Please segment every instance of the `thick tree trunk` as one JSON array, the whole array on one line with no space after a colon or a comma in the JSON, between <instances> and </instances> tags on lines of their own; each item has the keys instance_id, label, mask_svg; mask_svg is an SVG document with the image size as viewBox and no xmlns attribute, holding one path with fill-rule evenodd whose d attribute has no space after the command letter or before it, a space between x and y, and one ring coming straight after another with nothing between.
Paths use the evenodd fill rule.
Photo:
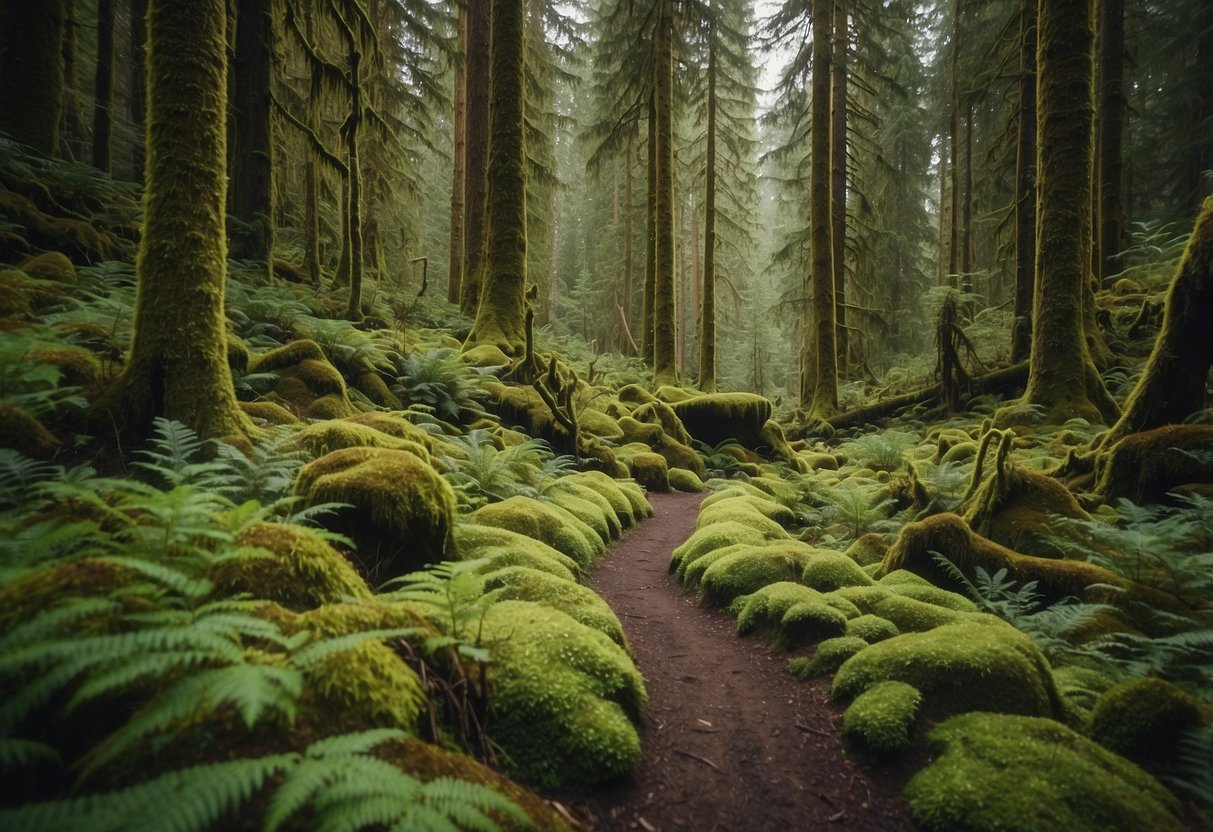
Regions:
<instances>
[{"instance_id":1,"label":"thick tree trunk","mask_svg":"<svg viewBox=\"0 0 1213 832\"><path fill-rule=\"evenodd\" d=\"M468 8L460 6L458 14L459 48L464 60L455 65L453 113L453 158L447 293L448 301L453 304L459 303L463 279L465 202L466 194L467 63L468 47Z\"/></svg>"},{"instance_id":2,"label":"thick tree trunk","mask_svg":"<svg viewBox=\"0 0 1213 832\"><path fill-rule=\"evenodd\" d=\"M526 190L524 131L525 28L526 0L492 0L489 142L486 215L487 243L480 298L474 325L467 341L467 346L494 345L511 358L522 356L525 346L526 287L527 275Z\"/></svg>"},{"instance_id":3,"label":"thick tree trunk","mask_svg":"<svg viewBox=\"0 0 1213 832\"><path fill-rule=\"evenodd\" d=\"M847 109L848 79L847 57L849 38L847 3L843 0L836 0L834 10L831 91L831 178L830 189L831 211L831 238L835 296L837 365L840 373L846 375L849 363L846 299L846 273L845 269L847 190L848 116Z\"/></svg>"},{"instance_id":4,"label":"thick tree trunk","mask_svg":"<svg viewBox=\"0 0 1213 832\"><path fill-rule=\"evenodd\" d=\"M65 0L9 0L2 6L3 18L0 22L0 131L48 156L58 152L60 122L64 89L64 74L62 49L65 15Z\"/></svg>"},{"instance_id":5,"label":"thick tree trunk","mask_svg":"<svg viewBox=\"0 0 1213 832\"><path fill-rule=\"evenodd\" d=\"M1014 300L1013 304L1014 318L1012 333L1012 359L1019 362L1030 355L1035 281L1036 200L1036 50L1037 0L1024 0L1021 12L1020 47L1020 63L1016 167L1016 197L1015 218L1016 250Z\"/></svg>"},{"instance_id":6,"label":"thick tree trunk","mask_svg":"<svg viewBox=\"0 0 1213 832\"><path fill-rule=\"evenodd\" d=\"M716 169L717 94L717 33L713 22L709 35L707 130L705 161L705 207L703 273L701 297L699 388L708 394L717 390L715 356L716 345L715 330L715 262L716 236L715 228L717 175Z\"/></svg>"},{"instance_id":7,"label":"thick tree trunk","mask_svg":"<svg viewBox=\"0 0 1213 832\"><path fill-rule=\"evenodd\" d=\"M321 183L320 162L315 148L309 143L307 147L304 174L304 203L303 252L304 268L312 285L319 286L322 279L320 236L320 187ZM319 135L320 117L318 96L313 95L308 98L306 106L307 125L313 135ZM305 34L309 43L315 43L315 19L311 9L304 9ZM318 87L317 79L313 76L312 83L313 91Z\"/></svg>"},{"instance_id":8,"label":"thick tree trunk","mask_svg":"<svg viewBox=\"0 0 1213 832\"><path fill-rule=\"evenodd\" d=\"M810 319L804 329L807 335L807 349L802 349L802 360L810 369L812 389L802 390L802 405L809 420L824 420L834 415L838 407L834 272L832 258L830 196L830 75L833 0L814 0L812 20L812 73L810 187L810 227L811 265L807 289L812 305Z\"/></svg>"},{"instance_id":9,"label":"thick tree trunk","mask_svg":"<svg viewBox=\"0 0 1213 832\"><path fill-rule=\"evenodd\" d=\"M474 316L480 299L485 245L485 228L487 172L489 145L489 95L491 20L490 0L468 3L468 16L466 129L464 253L460 305L463 313Z\"/></svg>"},{"instance_id":10,"label":"thick tree trunk","mask_svg":"<svg viewBox=\"0 0 1213 832\"><path fill-rule=\"evenodd\" d=\"M112 111L114 100L114 33L115 17L113 0L97 0L97 53L94 94L94 109L92 143L92 160L93 166L108 173L111 169L112 155L111 149Z\"/></svg>"},{"instance_id":11,"label":"thick tree trunk","mask_svg":"<svg viewBox=\"0 0 1213 832\"><path fill-rule=\"evenodd\" d=\"M237 221L230 236L232 258L264 263L263 276L271 280L274 242L274 150L271 131L271 109L270 84L273 76L275 32L271 0L238 0L236 46L234 65L234 137L236 145L233 155L230 203L230 212Z\"/></svg>"},{"instance_id":12,"label":"thick tree trunk","mask_svg":"<svg viewBox=\"0 0 1213 832\"><path fill-rule=\"evenodd\" d=\"M654 96L656 119L656 171L655 224L656 228L653 318L653 372L655 384L675 383L677 379L675 316L674 233L673 74L673 0L658 0L657 22L654 53Z\"/></svg>"},{"instance_id":13,"label":"thick tree trunk","mask_svg":"<svg viewBox=\"0 0 1213 832\"><path fill-rule=\"evenodd\" d=\"M129 83L130 93L129 106L130 118L134 131L132 154L131 179L136 182L142 182L144 177L145 157L144 141L146 110L146 45L147 37L146 20L148 0L131 0L130 11L131 16L130 31L130 68Z\"/></svg>"},{"instance_id":14,"label":"thick tree trunk","mask_svg":"<svg viewBox=\"0 0 1213 832\"><path fill-rule=\"evenodd\" d=\"M1124 0L1100 0L1100 21L1098 143L1099 176L1098 277L1102 279L1120 271L1120 253L1123 249L1125 216L1123 201L1123 143L1127 101L1124 88L1125 24Z\"/></svg>"},{"instance_id":15,"label":"thick tree trunk","mask_svg":"<svg viewBox=\"0 0 1213 832\"><path fill-rule=\"evenodd\" d=\"M226 182L226 15L223 0L151 0L149 17L149 97L147 185L145 189L143 233L136 266L138 283L133 337L129 360L113 393L101 405L126 433L146 435L155 416L179 420L206 438L246 433L251 427L237 406L226 352L226 322L223 305L226 270L225 213Z\"/></svg>"},{"instance_id":16,"label":"thick tree trunk","mask_svg":"<svg viewBox=\"0 0 1213 832\"><path fill-rule=\"evenodd\" d=\"M646 182L646 242L644 282L642 300L642 325L643 333L642 344L643 358L651 363L653 359L654 347L654 310L656 271L656 241L657 235L656 220L657 157L655 96L650 92L647 125Z\"/></svg>"},{"instance_id":17,"label":"thick tree trunk","mask_svg":"<svg viewBox=\"0 0 1213 832\"><path fill-rule=\"evenodd\" d=\"M1105 424L1115 419L1118 412L1095 368L1084 332L1084 302L1089 289L1090 211L1092 187L1094 43L1092 0L1053 0L1040 4L1038 18L1037 240L1036 259L1036 284L1029 380L1024 402L1044 409L1049 423L1060 423L1076 416Z\"/></svg>"}]
</instances>

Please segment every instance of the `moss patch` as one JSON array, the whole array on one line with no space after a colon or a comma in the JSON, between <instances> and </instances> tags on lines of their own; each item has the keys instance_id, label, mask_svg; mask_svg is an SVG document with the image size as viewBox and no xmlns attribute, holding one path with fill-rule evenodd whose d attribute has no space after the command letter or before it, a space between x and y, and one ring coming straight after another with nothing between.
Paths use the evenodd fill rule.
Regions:
<instances>
[{"instance_id":1,"label":"moss patch","mask_svg":"<svg viewBox=\"0 0 1213 832\"><path fill-rule=\"evenodd\" d=\"M849 659L868 647L868 643L861 638L853 636L843 636L824 640L818 646L812 658L800 658L792 660L787 667L788 671L800 679L813 678L834 673Z\"/></svg>"},{"instance_id":2,"label":"moss patch","mask_svg":"<svg viewBox=\"0 0 1213 832\"><path fill-rule=\"evenodd\" d=\"M844 713L843 732L847 739L863 751L875 756L884 756L901 752L911 745L922 699L921 693L913 686L897 681L889 681L874 685L854 700Z\"/></svg>"},{"instance_id":3,"label":"moss patch","mask_svg":"<svg viewBox=\"0 0 1213 832\"><path fill-rule=\"evenodd\" d=\"M1156 762L1173 757L1181 737L1185 731L1200 726L1204 722L1199 701L1171 683L1157 678L1140 678L1115 686L1100 697L1091 715L1089 730L1091 738L1109 750L1142 764Z\"/></svg>"},{"instance_id":4,"label":"moss patch","mask_svg":"<svg viewBox=\"0 0 1213 832\"><path fill-rule=\"evenodd\" d=\"M1186 828L1176 817L1177 803L1169 793L1145 772L1055 721L1038 718L977 713L953 717L932 731L928 738L938 754L934 763L913 778L904 790L914 818L921 829L942 832L969 830L1008 832L1035 832L1046 829L1092 832L1114 829L1180 832Z\"/></svg>"},{"instance_id":5,"label":"moss patch","mask_svg":"<svg viewBox=\"0 0 1213 832\"><path fill-rule=\"evenodd\" d=\"M668 480L672 490L690 493L702 492L707 489L703 482L695 472L682 468L670 468L668 474Z\"/></svg>"},{"instance_id":6,"label":"moss patch","mask_svg":"<svg viewBox=\"0 0 1213 832\"><path fill-rule=\"evenodd\" d=\"M624 528L633 526L639 518L651 516L652 510L642 491L633 484L620 482L599 471L587 471L564 478L560 481L585 486L592 489L609 502Z\"/></svg>"},{"instance_id":7,"label":"moss patch","mask_svg":"<svg viewBox=\"0 0 1213 832\"><path fill-rule=\"evenodd\" d=\"M666 459L659 454L647 451L633 453L629 456L621 457L635 481L651 491L666 492L670 490L668 475L668 465Z\"/></svg>"},{"instance_id":8,"label":"moss patch","mask_svg":"<svg viewBox=\"0 0 1213 832\"><path fill-rule=\"evenodd\" d=\"M236 542L241 545L260 548L269 553L268 557L223 562L212 577L217 597L246 592L255 597L273 601L291 610L301 611L346 600L370 600L370 589L347 558L314 533L303 526L264 522L252 525L240 534Z\"/></svg>"},{"instance_id":9,"label":"moss patch","mask_svg":"<svg viewBox=\"0 0 1213 832\"><path fill-rule=\"evenodd\" d=\"M469 516L474 523L508 529L542 542L563 553L584 569L592 565L605 550L603 543L595 532L575 517L557 506L527 497L515 496L501 502L486 505Z\"/></svg>"},{"instance_id":10,"label":"moss patch","mask_svg":"<svg viewBox=\"0 0 1213 832\"><path fill-rule=\"evenodd\" d=\"M487 561L485 572L508 566L522 566L543 571L570 580L575 580L582 570L574 560L548 545L525 535L503 528L464 522L456 525L454 534L457 557L462 560L483 559Z\"/></svg>"},{"instance_id":11,"label":"moss patch","mask_svg":"<svg viewBox=\"0 0 1213 832\"><path fill-rule=\"evenodd\" d=\"M870 645L900 635L900 631L895 624L884 618L870 614L863 614L847 621L845 631L846 635L861 638Z\"/></svg>"},{"instance_id":12,"label":"moss patch","mask_svg":"<svg viewBox=\"0 0 1213 832\"><path fill-rule=\"evenodd\" d=\"M578 622L602 633L626 649L627 644L620 622L607 603L589 588L546 572L522 566L509 566L485 573L485 590L499 590L499 600L531 601L565 613Z\"/></svg>"},{"instance_id":13,"label":"moss patch","mask_svg":"<svg viewBox=\"0 0 1213 832\"><path fill-rule=\"evenodd\" d=\"M807 564L802 575L802 580L805 584L823 592L827 592L849 586L871 586L875 581L853 560L839 553L824 549L816 549Z\"/></svg>"},{"instance_id":14,"label":"moss patch","mask_svg":"<svg viewBox=\"0 0 1213 832\"><path fill-rule=\"evenodd\" d=\"M712 606L725 606L739 596L753 593L765 586L782 581L797 581L812 551L805 544L789 540L769 543L761 546L748 546L732 547L703 571L700 583L704 602Z\"/></svg>"},{"instance_id":15,"label":"moss patch","mask_svg":"<svg viewBox=\"0 0 1213 832\"><path fill-rule=\"evenodd\" d=\"M760 545L770 538L761 531L743 523L727 521L709 525L697 530L685 541L673 550L669 567L682 580L687 566L703 556L731 545L741 544ZM780 537L786 536L780 528Z\"/></svg>"},{"instance_id":16,"label":"moss patch","mask_svg":"<svg viewBox=\"0 0 1213 832\"><path fill-rule=\"evenodd\" d=\"M782 581L764 587L753 593L735 599L731 607L738 614L737 633L742 636L769 626L772 631L772 646L778 650L792 649L809 641L842 634L846 625L845 615L827 604L822 595L814 590L792 582Z\"/></svg>"}]
</instances>

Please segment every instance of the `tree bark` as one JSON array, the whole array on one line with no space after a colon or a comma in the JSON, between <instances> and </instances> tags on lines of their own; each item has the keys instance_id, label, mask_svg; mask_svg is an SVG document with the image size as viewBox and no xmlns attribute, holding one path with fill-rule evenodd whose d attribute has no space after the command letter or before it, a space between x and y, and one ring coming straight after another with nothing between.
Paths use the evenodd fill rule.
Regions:
<instances>
[{"instance_id":1,"label":"tree bark","mask_svg":"<svg viewBox=\"0 0 1213 832\"><path fill-rule=\"evenodd\" d=\"M700 323L699 389L707 393L717 392L715 356L716 347L715 324L715 263L716 233L715 229L717 174L716 168L717 140L717 33L714 19L709 32L707 127L705 162L705 207L703 273L701 296Z\"/></svg>"},{"instance_id":2,"label":"tree bark","mask_svg":"<svg viewBox=\"0 0 1213 832\"><path fill-rule=\"evenodd\" d=\"M93 166L107 173L111 171L112 155L111 149L112 111L114 100L114 87L113 83L115 50L114 45L114 31L115 17L113 0L97 0L97 57L95 74L92 155Z\"/></svg>"},{"instance_id":3,"label":"tree bark","mask_svg":"<svg viewBox=\"0 0 1213 832\"><path fill-rule=\"evenodd\" d=\"M453 113L453 159L447 293L448 301L453 304L459 304L463 279L465 202L466 195L467 109L468 10L462 5L458 12L459 47L463 60L455 65Z\"/></svg>"},{"instance_id":4,"label":"tree bark","mask_svg":"<svg viewBox=\"0 0 1213 832\"><path fill-rule=\"evenodd\" d=\"M130 12L131 16L130 43L130 75L129 79L130 95L130 117L134 131L132 154L131 179L136 182L142 182L144 177L145 157L144 139L146 111L146 46L147 36L146 21L148 0L131 0Z\"/></svg>"},{"instance_id":5,"label":"tree bark","mask_svg":"<svg viewBox=\"0 0 1213 832\"><path fill-rule=\"evenodd\" d=\"M271 131L271 107L270 86L273 75L275 30L270 0L238 0L233 90L234 94L234 148L230 189L230 212L237 221L230 235L231 256L236 259L254 261L265 264L262 272L267 282L272 278L274 235L274 150Z\"/></svg>"},{"instance_id":6,"label":"tree bark","mask_svg":"<svg viewBox=\"0 0 1213 832\"><path fill-rule=\"evenodd\" d=\"M1012 359L1019 362L1030 355L1035 281L1036 204L1035 200L1036 168L1036 48L1037 0L1024 0L1021 13L1016 174L1015 234L1016 238L1015 286L1013 306Z\"/></svg>"},{"instance_id":7,"label":"tree bark","mask_svg":"<svg viewBox=\"0 0 1213 832\"><path fill-rule=\"evenodd\" d=\"M650 92L648 104L646 166L646 237L645 270L642 300L642 325L643 333L642 342L643 358L651 363L653 359L654 345L654 308L656 273L656 250L657 228L656 215L657 159L655 96Z\"/></svg>"},{"instance_id":8,"label":"tree bark","mask_svg":"<svg viewBox=\"0 0 1213 832\"><path fill-rule=\"evenodd\" d=\"M654 208L656 225L653 321L653 375L655 384L675 383L677 379L674 254L673 87L673 0L658 0L654 55L654 96L656 120L656 191Z\"/></svg>"},{"instance_id":9,"label":"tree bark","mask_svg":"<svg viewBox=\"0 0 1213 832\"><path fill-rule=\"evenodd\" d=\"M633 133L629 131L628 135L625 163L624 248L624 285L622 303L622 311L629 348L625 347L624 352L632 355L635 346L630 334L632 325L633 311L634 271L633 239L634 235L633 221L634 197L633 173L635 154Z\"/></svg>"},{"instance_id":10,"label":"tree bark","mask_svg":"<svg viewBox=\"0 0 1213 832\"><path fill-rule=\"evenodd\" d=\"M223 0L151 0L149 15L147 166L143 233L136 265L138 281L133 337L128 363L113 393L101 405L124 431L141 437L150 430L154 416L178 420L205 437L240 435L252 429L236 402L226 351L226 321L223 305L226 270L225 211L226 182L226 14Z\"/></svg>"},{"instance_id":11,"label":"tree bark","mask_svg":"<svg viewBox=\"0 0 1213 832\"><path fill-rule=\"evenodd\" d=\"M846 273L845 268L847 191L848 115L847 110L848 76L847 57L849 38L847 3L843 0L836 0L834 10L831 91L831 178L830 189L831 211L831 237L835 299L837 365L840 373L846 375L849 363L846 300Z\"/></svg>"},{"instance_id":12,"label":"tree bark","mask_svg":"<svg viewBox=\"0 0 1213 832\"><path fill-rule=\"evenodd\" d=\"M464 314L475 316L480 298L485 244L485 228L487 173L489 146L489 76L491 25L491 8L489 0L468 3L467 91L466 132L464 253L460 305Z\"/></svg>"},{"instance_id":13,"label":"tree bark","mask_svg":"<svg viewBox=\"0 0 1213 832\"><path fill-rule=\"evenodd\" d=\"M64 73L64 94L60 143L60 151L65 158L80 162L84 157L84 145L87 132L80 102L80 57L78 33L80 26L76 19L74 3L68 3L65 7L62 53Z\"/></svg>"},{"instance_id":14,"label":"tree bark","mask_svg":"<svg viewBox=\"0 0 1213 832\"><path fill-rule=\"evenodd\" d=\"M1124 0L1100 0L1099 76L1100 80L1098 123L1098 153L1099 167L1098 276L1100 280L1120 271L1120 253L1123 249L1125 216L1123 198L1123 144L1127 102L1124 89L1125 17Z\"/></svg>"},{"instance_id":15,"label":"tree bark","mask_svg":"<svg viewBox=\"0 0 1213 832\"><path fill-rule=\"evenodd\" d=\"M53 156L58 152L60 123L64 90L64 73L62 49L65 17L65 0L10 0L2 6L3 18L0 22L0 129L16 141L30 146L46 156Z\"/></svg>"}]
</instances>

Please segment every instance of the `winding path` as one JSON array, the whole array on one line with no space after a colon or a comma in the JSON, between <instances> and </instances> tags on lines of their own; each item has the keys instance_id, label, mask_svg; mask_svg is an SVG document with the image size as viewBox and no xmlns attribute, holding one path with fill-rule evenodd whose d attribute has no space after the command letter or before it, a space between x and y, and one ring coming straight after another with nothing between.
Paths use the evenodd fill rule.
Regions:
<instances>
[{"instance_id":1,"label":"winding path","mask_svg":"<svg viewBox=\"0 0 1213 832\"><path fill-rule=\"evenodd\" d=\"M625 536L598 568L591 585L617 611L648 689L651 703L640 729L645 757L630 777L585 795L561 795L589 830L730 830L835 829L895 831L913 829L899 794L906 772L861 769L842 755L841 711L829 703L826 683L799 683L782 670L787 656L770 656L764 639L737 639L733 619L722 613L698 607L691 596L684 596L668 568L670 551L692 534L702 494L650 494L655 515Z\"/></svg>"}]
</instances>

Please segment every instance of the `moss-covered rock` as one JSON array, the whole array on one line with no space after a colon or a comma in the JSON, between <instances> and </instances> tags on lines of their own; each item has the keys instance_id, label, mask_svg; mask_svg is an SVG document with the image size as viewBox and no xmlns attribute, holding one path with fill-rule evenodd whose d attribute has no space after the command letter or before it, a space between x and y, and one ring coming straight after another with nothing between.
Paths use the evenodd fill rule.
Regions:
<instances>
[{"instance_id":1,"label":"moss-covered rock","mask_svg":"<svg viewBox=\"0 0 1213 832\"><path fill-rule=\"evenodd\" d=\"M762 533L765 538L776 539L788 536L783 526L763 513L761 503L765 503L775 509L775 504L764 501L737 498L716 503L701 510L696 523L697 530L721 523L729 522L748 526Z\"/></svg>"},{"instance_id":2,"label":"moss-covered rock","mask_svg":"<svg viewBox=\"0 0 1213 832\"><path fill-rule=\"evenodd\" d=\"M237 544L264 550L269 556L229 560L221 563L212 576L216 598L242 593L275 602L288 609L304 611L326 604L350 600L369 600L372 592L349 560L310 529L297 525L263 522L248 527L237 538Z\"/></svg>"},{"instance_id":3,"label":"moss-covered rock","mask_svg":"<svg viewBox=\"0 0 1213 832\"><path fill-rule=\"evenodd\" d=\"M591 491L594 499L589 499L573 493L569 488L553 490L549 489L544 492L543 498L576 517L596 532L603 543L608 544L620 536L622 528L615 513L608 506L604 507L600 505L598 495Z\"/></svg>"},{"instance_id":4,"label":"moss-covered rock","mask_svg":"<svg viewBox=\"0 0 1213 832\"><path fill-rule=\"evenodd\" d=\"M632 412L631 418L636 421L660 426L662 433L683 446L691 446L691 437L674 411L668 404L659 400L655 400L636 407ZM624 434L628 433L625 427Z\"/></svg>"},{"instance_id":5,"label":"moss-covered rock","mask_svg":"<svg viewBox=\"0 0 1213 832\"><path fill-rule=\"evenodd\" d=\"M676 573L681 582L687 566L701 557L729 546L740 544L760 545L769 539L763 532L745 524L727 521L712 524L697 530L685 541L673 550L670 563L670 570Z\"/></svg>"},{"instance_id":6,"label":"moss-covered rock","mask_svg":"<svg viewBox=\"0 0 1213 832\"><path fill-rule=\"evenodd\" d=\"M801 657L790 661L787 670L799 679L813 678L834 673L848 660L869 646L863 639L855 636L841 636L820 641L812 658Z\"/></svg>"},{"instance_id":7,"label":"moss-covered rock","mask_svg":"<svg viewBox=\"0 0 1213 832\"><path fill-rule=\"evenodd\" d=\"M700 583L703 601L710 606L726 606L739 596L753 593L765 586L782 581L796 582L813 550L799 541L788 540L771 542L760 546L730 547L727 553L717 558L703 571ZM701 558L696 564L702 563L707 558Z\"/></svg>"},{"instance_id":8,"label":"moss-covered rock","mask_svg":"<svg viewBox=\"0 0 1213 832\"><path fill-rule=\"evenodd\" d=\"M60 448L61 443L40 421L23 409L6 402L0 402L0 446L16 450L30 457L42 459L49 458Z\"/></svg>"},{"instance_id":9,"label":"moss-covered rock","mask_svg":"<svg viewBox=\"0 0 1213 832\"><path fill-rule=\"evenodd\" d=\"M861 566L868 566L882 562L888 550L888 545L880 534L873 533L867 533L856 539L843 553Z\"/></svg>"},{"instance_id":10,"label":"moss-covered rock","mask_svg":"<svg viewBox=\"0 0 1213 832\"><path fill-rule=\"evenodd\" d=\"M429 463L430 456L425 446L411 440L397 438L367 425L355 423L342 419L312 423L299 430L282 448L287 451L305 449L312 457L318 457L337 450L359 447L370 448L383 448L410 452Z\"/></svg>"},{"instance_id":11,"label":"moss-covered rock","mask_svg":"<svg viewBox=\"0 0 1213 832\"><path fill-rule=\"evenodd\" d=\"M91 388L105 377L102 365L96 354L85 348L70 346L32 350L26 357L28 361L52 365L59 370L62 384Z\"/></svg>"},{"instance_id":12,"label":"moss-covered rock","mask_svg":"<svg viewBox=\"0 0 1213 832\"><path fill-rule=\"evenodd\" d=\"M935 761L911 780L904 791L917 826L929 832L1037 832L1048 829L1072 832L1104 832L1111 829L1180 832L1187 827L1177 818L1178 803L1157 781L1128 761L1113 754L1057 722L1047 719L973 712L950 719L930 732L929 741L936 751Z\"/></svg>"},{"instance_id":13,"label":"moss-covered rock","mask_svg":"<svg viewBox=\"0 0 1213 832\"><path fill-rule=\"evenodd\" d=\"M829 605L820 593L807 587L788 581L781 581L761 588L753 593L736 598L730 608L737 613L737 631L740 636L768 627L772 630L772 645L777 650L793 649L812 640L841 635L846 627L846 616Z\"/></svg>"},{"instance_id":14,"label":"moss-covered rock","mask_svg":"<svg viewBox=\"0 0 1213 832\"><path fill-rule=\"evenodd\" d=\"M670 490L668 475L668 463L664 457L656 453L644 451L622 458L636 482L650 490L660 492L666 492Z\"/></svg>"},{"instance_id":15,"label":"moss-covered rock","mask_svg":"<svg viewBox=\"0 0 1213 832\"><path fill-rule=\"evenodd\" d=\"M249 365L249 372L254 373L261 373L292 368L306 360L321 362L328 361L324 351L316 342L309 339L300 339L253 357Z\"/></svg>"},{"instance_id":16,"label":"moss-covered rock","mask_svg":"<svg viewBox=\"0 0 1213 832\"><path fill-rule=\"evenodd\" d=\"M845 700L858 695L879 682L893 680L909 683L922 692L932 713L953 714L977 710L1047 717L1060 712L1060 703L1047 660L1028 637L1006 624L968 622L942 626L925 633L907 633L876 644L844 663L833 680L832 697Z\"/></svg>"},{"instance_id":17,"label":"moss-covered rock","mask_svg":"<svg viewBox=\"0 0 1213 832\"><path fill-rule=\"evenodd\" d=\"M238 402L239 408L256 423L274 426L300 423L299 419L291 412L277 403L269 401L261 401L257 402Z\"/></svg>"},{"instance_id":18,"label":"moss-covered rock","mask_svg":"<svg viewBox=\"0 0 1213 832\"><path fill-rule=\"evenodd\" d=\"M453 550L454 493L444 479L420 457L408 451L373 448L350 448L333 452L306 465L299 473L295 488L307 505L342 502L349 505L324 516L325 525L355 541L357 560L375 582L446 559Z\"/></svg>"},{"instance_id":19,"label":"moss-covered rock","mask_svg":"<svg viewBox=\"0 0 1213 832\"><path fill-rule=\"evenodd\" d=\"M682 468L671 468L668 473L668 477L671 488L676 491L690 493L699 493L705 491L706 487L701 479L695 472Z\"/></svg>"},{"instance_id":20,"label":"moss-covered rock","mask_svg":"<svg viewBox=\"0 0 1213 832\"><path fill-rule=\"evenodd\" d=\"M979 608L976 603L962 595L932 586L906 582L901 583L883 584L895 594L943 608L959 612L978 612Z\"/></svg>"},{"instance_id":21,"label":"moss-covered rock","mask_svg":"<svg viewBox=\"0 0 1213 832\"><path fill-rule=\"evenodd\" d=\"M560 482L585 486L595 491L608 502L625 528L635 525L638 519L651 515L652 509L642 491L633 484L619 482L601 471L588 471L562 478ZM630 493L627 485L633 486Z\"/></svg>"},{"instance_id":22,"label":"moss-covered rock","mask_svg":"<svg viewBox=\"0 0 1213 832\"><path fill-rule=\"evenodd\" d=\"M807 585L823 592L827 592L849 586L870 586L874 584L873 579L853 560L840 553L825 549L816 549L806 565L801 579Z\"/></svg>"},{"instance_id":23,"label":"moss-covered rock","mask_svg":"<svg viewBox=\"0 0 1213 832\"><path fill-rule=\"evenodd\" d=\"M77 282L77 276L74 264L66 255L58 251L50 251L25 259L18 264L18 268L31 278L72 285Z\"/></svg>"},{"instance_id":24,"label":"moss-covered rock","mask_svg":"<svg viewBox=\"0 0 1213 832\"><path fill-rule=\"evenodd\" d=\"M642 752L634 724L647 700L642 678L623 649L604 634L575 621L566 614L526 601L503 601L490 606L484 617L484 641L495 659L489 667L491 735L500 746L508 769L527 781L552 789L566 785L587 786L627 773L639 760Z\"/></svg>"},{"instance_id":25,"label":"moss-covered rock","mask_svg":"<svg viewBox=\"0 0 1213 832\"><path fill-rule=\"evenodd\" d=\"M527 497L516 496L503 501L484 506L470 516L471 521L478 524L509 529L545 543L574 560L580 568L587 569L606 549L597 533L566 511L553 504Z\"/></svg>"},{"instance_id":26,"label":"moss-covered rock","mask_svg":"<svg viewBox=\"0 0 1213 832\"><path fill-rule=\"evenodd\" d=\"M762 431L772 412L771 402L762 396L746 393L723 393L697 396L672 404L671 407L691 436L709 445L715 445L732 438L747 448L757 448L762 442Z\"/></svg>"},{"instance_id":27,"label":"moss-covered rock","mask_svg":"<svg viewBox=\"0 0 1213 832\"><path fill-rule=\"evenodd\" d=\"M848 741L867 753L878 757L899 753L909 747L913 739L922 699L921 693L912 686L896 680L875 684L854 700L844 713L843 732Z\"/></svg>"},{"instance_id":28,"label":"moss-covered rock","mask_svg":"<svg viewBox=\"0 0 1213 832\"><path fill-rule=\"evenodd\" d=\"M1055 683L1063 708L1062 719L1069 727L1086 732L1091 714L1101 695L1116 684L1115 679L1099 671L1081 666L1068 665L1054 668L1053 673Z\"/></svg>"},{"instance_id":29,"label":"moss-covered rock","mask_svg":"<svg viewBox=\"0 0 1213 832\"><path fill-rule=\"evenodd\" d=\"M365 426L397 439L406 440L422 445L427 451L433 451L434 439L426 431L411 422L402 415L397 413L377 411L367 411L346 417L343 421L348 423Z\"/></svg>"},{"instance_id":30,"label":"moss-covered rock","mask_svg":"<svg viewBox=\"0 0 1213 832\"><path fill-rule=\"evenodd\" d=\"M616 491L616 501L612 501L590 485L577 481L572 477L561 477L545 488L543 494L552 497L563 494L591 504L604 515L604 520L608 527L611 539L617 539L624 529L634 524L631 507L621 492Z\"/></svg>"},{"instance_id":31,"label":"moss-covered rock","mask_svg":"<svg viewBox=\"0 0 1213 832\"><path fill-rule=\"evenodd\" d=\"M496 590L498 600L530 601L565 613L575 620L604 634L626 649L627 643L620 622L607 603L590 588L536 569L520 566L508 566L484 574L486 591Z\"/></svg>"},{"instance_id":32,"label":"moss-covered rock","mask_svg":"<svg viewBox=\"0 0 1213 832\"><path fill-rule=\"evenodd\" d=\"M749 496L731 496L727 499L718 499L711 502L705 501L697 521L697 529L713 523L732 519L736 511L745 507L776 523L785 529L795 525L796 521L795 513L787 507L768 498L760 498Z\"/></svg>"},{"instance_id":33,"label":"moss-covered rock","mask_svg":"<svg viewBox=\"0 0 1213 832\"><path fill-rule=\"evenodd\" d=\"M510 566L522 566L543 571L568 580L574 580L583 572L576 561L545 543L523 534L503 528L464 522L456 524L454 533L456 556L462 560L485 560L484 573Z\"/></svg>"},{"instance_id":34,"label":"moss-covered rock","mask_svg":"<svg viewBox=\"0 0 1213 832\"><path fill-rule=\"evenodd\" d=\"M864 614L851 619L846 622L845 635L861 638L866 642L872 644L889 639L901 634L897 626L887 619L871 614Z\"/></svg>"},{"instance_id":35,"label":"moss-covered rock","mask_svg":"<svg viewBox=\"0 0 1213 832\"><path fill-rule=\"evenodd\" d=\"M1108 690L1099 698L1091 714L1088 734L1091 738L1106 748L1140 764L1147 764L1173 758L1180 739L1186 731L1204 724L1200 701L1169 682L1156 678L1140 678L1123 683Z\"/></svg>"},{"instance_id":36,"label":"moss-covered rock","mask_svg":"<svg viewBox=\"0 0 1213 832\"><path fill-rule=\"evenodd\" d=\"M881 586L868 587L847 587L831 592L828 596L836 596L853 604L863 613L876 615L891 621L903 632L925 632L946 624L962 622L966 620L965 614L926 602L906 597L895 592L893 588Z\"/></svg>"}]
</instances>

